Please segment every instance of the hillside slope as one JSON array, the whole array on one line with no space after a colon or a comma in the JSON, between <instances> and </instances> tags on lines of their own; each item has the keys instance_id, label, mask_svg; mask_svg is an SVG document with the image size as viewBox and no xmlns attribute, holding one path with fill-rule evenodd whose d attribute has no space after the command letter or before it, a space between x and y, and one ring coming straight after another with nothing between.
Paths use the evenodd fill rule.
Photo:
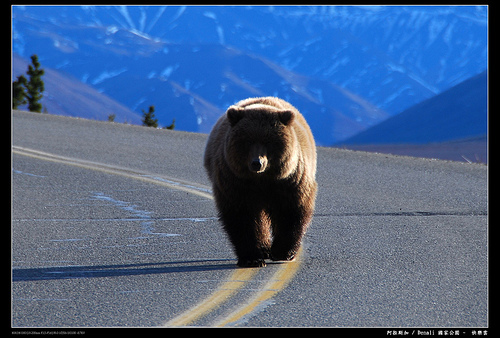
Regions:
<instances>
[{"instance_id":1,"label":"hillside slope","mask_svg":"<svg viewBox=\"0 0 500 338\"><path fill-rule=\"evenodd\" d=\"M141 124L141 118L140 114L135 113L125 106L76 79L71 76L50 68L46 67L42 64L45 73L42 78L45 85L45 89L41 102L44 109L51 114L78 117L84 117L89 119L106 120L109 114L116 114L115 122L126 122L134 124ZM28 66L28 62L14 53L12 62L13 66L12 75L12 80L15 80L18 75L25 75ZM25 105L20 107L20 109L26 109Z\"/></svg>"},{"instance_id":2,"label":"hillside slope","mask_svg":"<svg viewBox=\"0 0 500 338\"><path fill-rule=\"evenodd\" d=\"M342 142L344 145L367 144L422 144L447 141L487 134L487 75L485 71L461 83L442 93L414 106L391 118Z\"/></svg>"}]
</instances>

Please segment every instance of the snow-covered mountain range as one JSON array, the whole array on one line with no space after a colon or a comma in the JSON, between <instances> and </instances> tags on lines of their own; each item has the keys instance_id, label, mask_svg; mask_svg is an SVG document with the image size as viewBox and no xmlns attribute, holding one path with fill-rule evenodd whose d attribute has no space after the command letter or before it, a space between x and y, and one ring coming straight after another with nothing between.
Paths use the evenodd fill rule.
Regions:
<instances>
[{"instance_id":1,"label":"snow-covered mountain range","mask_svg":"<svg viewBox=\"0 0 500 338\"><path fill-rule=\"evenodd\" d=\"M26 59L32 54L37 54L42 65L67 73L136 112L154 104L161 124L169 124L175 117L176 128L182 130L208 132L217 118L229 105L249 96L276 95L288 100L304 113L319 144L328 145L343 140L455 85L487 68L487 8L471 6L303 6L58 6L14 6L13 11L13 51Z\"/></svg>"}]
</instances>

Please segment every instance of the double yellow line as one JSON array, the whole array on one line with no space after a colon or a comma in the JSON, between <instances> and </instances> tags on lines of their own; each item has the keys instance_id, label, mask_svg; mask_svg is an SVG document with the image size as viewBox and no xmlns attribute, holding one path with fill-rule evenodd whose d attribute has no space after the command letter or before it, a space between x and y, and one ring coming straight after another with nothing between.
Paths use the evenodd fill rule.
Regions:
<instances>
[{"instance_id":1,"label":"double yellow line","mask_svg":"<svg viewBox=\"0 0 500 338\"><path fill-rule=\"evenodd\" d=\"M13 153L46 161L59 163L102 172L160 185L172 189L179 190L209 199L213 199L208 187L195 183L169 178L160 177L152 174L131 169L63 156L17 146L13 146ZM230 275L229 279L218 287L211 295L179 315L165 323L163 326L170 327L179 327L191 325L195 322L218 308L232 297L250 281L258 272L260 268L248 268L244 269L237 269ZM221 318L212 325L220 327L237 323L252 313L259 305L273 297L277 293L286 287L300 267L301 249L296 257L295 261L280 265L277 270L270 278L263 288L257 291L245 302L225 317Z\"/></svg>"},{"instance_id":2,"label":"double yellow line","mask_svg":"<svg viewBox=\"0 0 500 338\"><path fill-rule=\"evenodd\" d=\"M236 324L254 311L260 305L264 303L280 291L285 288L299 269L301 252L302 252L302 248L300 248L295 260L291 262L283 263L273 275L262 289L258 291L245 303L228 316L216 322L214 326L221 327L231 324Z\"/></svg>"},{"instance_id":3,"label":"double yellow line","mask_svg":"<svg viewBox=\"0 0 500 338\"><path fill-rule=\"evenodd\" d=\"M62 156L18 146L13 146L13 152L17 154L52 162L59 163L102 172L125 177L155 184L169 188L179 190L206 198L213 199L213 198L209 191L208 187L194 183L170 178L159 177L149 173L122 167L84 160Z\"/></svg>"},{"instance_id":4,"label":"double yellow line","mask_svg":"<svg viewBox=\"0 0 500 338\"><path fill-rule=\"evenodd\" d=\"M257 269L253 268L254 269L237 269L225 283L219 286L215 292L205 299L183 313L164 324L167 327L173 327L186 326L201 318L220 306L223 303L231 297L249 281L257 273Z\"/></svg>"},{"instance_id":5,"label":"double yellow line","mask_svg":"<svg viewBox=\"0 0 500 338\"><path fill-rule=\"evenodd\" d=\"M218 308L238 291L258 272L259 268L245 268L238 269L233 273L228 281L223 284L211 295L183 313L164 324L165 327L178 327L187 326ZM237 324L240 320L244 319L254 311L259 306L271 298L285 287L291 280L298 270L300 262L299 258L303 249L300 249L296 259L291 262L281 264L277 271L273 274L264 287L259 290L244 303L231 311L229 315L218 320L210 326L221 327L233 324Z\"/></svg>"}]
</instances>

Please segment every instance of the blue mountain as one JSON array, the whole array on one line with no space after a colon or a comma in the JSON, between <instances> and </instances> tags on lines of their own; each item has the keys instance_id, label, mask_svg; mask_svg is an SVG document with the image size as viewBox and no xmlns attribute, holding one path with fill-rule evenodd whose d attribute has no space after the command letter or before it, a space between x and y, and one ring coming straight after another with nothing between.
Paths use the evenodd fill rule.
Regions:
<instances>
[{"instance_id":1,"label":"blue mountain","mask_svg":"<svg viewBox=\"0 0 500 338\"><path fill-rule=\"evenodd\" d=\"M391 118L352 137L340 143L347 145L374 144L420 144L435 143L453 140L482 136L487 134L487 123L488 119L487 104L487 73L483 72L442 93L420 103Z\"/></svg>"},{"instance_id":2,"label":"blue mountain","mask_svg":"<svg viewBox=\"0 0 500 338\"><path fill-rule=\"evenodd\" d=\"M36 53L43 65L70 75L136 112L154 104L161 124L166 125L176 118L176 129L207 132L221 113L230 105L243 98L260 95L277 95L297 106L311 123L318 144L329 145L348 138L415 104L431 97L486 69L487 42L487 8L471 6L388 6L151 6L14 6L13 11L13 51L26 59Z\"/></svg>"}]
</instances>

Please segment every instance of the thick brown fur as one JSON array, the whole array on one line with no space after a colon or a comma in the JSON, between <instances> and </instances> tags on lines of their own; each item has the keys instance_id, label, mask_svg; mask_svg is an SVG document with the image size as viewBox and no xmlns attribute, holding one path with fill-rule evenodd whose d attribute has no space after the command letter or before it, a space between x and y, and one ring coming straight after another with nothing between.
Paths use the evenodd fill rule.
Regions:
<instances>
[{"instance_id":1,"label":"thick brown fur","mask_svg":"<svg viewBox=\"0 0 500 338\"><path fill-rule=\"evenodd\" d=\"M302 238L312 218L316 198L317 184L315 179L316 169L316 148L312 133L306 121L299 111L286 101L273 97L244 99L231 107L219 118L210 135L205 149L204 164L213 186L213 192L220 219L238 258L238 266L265 266L264 259L269 258L273 260L292 260L300 247Z\"/></svg>"}]
</instances>

